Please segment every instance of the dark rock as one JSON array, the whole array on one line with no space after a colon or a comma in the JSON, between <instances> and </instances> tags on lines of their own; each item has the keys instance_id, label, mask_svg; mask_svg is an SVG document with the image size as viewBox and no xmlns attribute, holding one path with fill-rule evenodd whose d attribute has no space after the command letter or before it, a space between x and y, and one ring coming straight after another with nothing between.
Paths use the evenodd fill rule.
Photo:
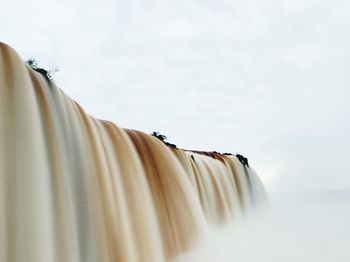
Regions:
<instances>
[{"instance_id":1,"label":"dark rock","mask_svg":"<svg viewBox=\"0 0 350 262\"><path fill-rule=\"evenodd\" d=\"M238 159L242 164L243 165L249 167L248 160L247 158L242 155L238 154L236 154L236 156Z\"/></svg>"}]
</instances>

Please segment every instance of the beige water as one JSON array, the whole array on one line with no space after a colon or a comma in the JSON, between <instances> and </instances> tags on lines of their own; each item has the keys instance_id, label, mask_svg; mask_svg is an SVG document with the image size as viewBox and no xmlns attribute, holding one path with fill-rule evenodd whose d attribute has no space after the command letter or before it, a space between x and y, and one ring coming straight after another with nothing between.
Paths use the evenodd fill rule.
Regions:
<instances>
[{"instance_id":1,"label":"beige water","mask_svg":"<svg viewBox=\"0 0 350 262\"><path fill-rule=\"evenodd\" d=\"M187 151L168 147L156 138L138 131L123 129L110 122L96 119L88 115L84 110L53 83L49 84L43 76L29 68L11 48L0 43L0 261L18 262L85 261L143 261L147 262L170 261L178 255L191 249L210 226L217 226L244 216L248 210L264 199L263 189L253 169L243 166L236 157Z\"/></svg>"}]
</instances>

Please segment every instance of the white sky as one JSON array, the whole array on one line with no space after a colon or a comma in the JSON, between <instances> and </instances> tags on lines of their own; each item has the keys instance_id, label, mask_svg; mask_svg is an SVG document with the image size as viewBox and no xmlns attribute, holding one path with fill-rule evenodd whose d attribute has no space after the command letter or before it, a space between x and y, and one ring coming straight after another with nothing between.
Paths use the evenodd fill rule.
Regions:
<instances>
[{"instance_id":1,"label":"white sky","mask_svg":"<svg viewBox=\"0 0 350 262\"><path fill-rule=\"evenodd\" d=\"M335 190L350 188L350 176L347 164L350 153L350 96L350 48L350 2L337 0L330 1L292 0L234 0L179 0L175 1L143 0L112 1L100 0L38 1L11 0L0 4L0 40L14 47L24 59L34 57L47 67L57 67L61 70L54 77L58 85L68 94L76 100L93 116L114 121L119 126L138 129L146 132L159 131L167 135L170 141L184 148L239 153L247 156L271 192L286 192Z\"/></svg>"}]
</instances>

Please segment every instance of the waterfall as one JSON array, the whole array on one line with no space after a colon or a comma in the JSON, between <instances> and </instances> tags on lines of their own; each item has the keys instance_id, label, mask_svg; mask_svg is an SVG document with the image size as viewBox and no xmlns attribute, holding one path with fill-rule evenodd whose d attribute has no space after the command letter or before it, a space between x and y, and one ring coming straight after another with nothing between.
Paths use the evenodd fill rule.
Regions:
<instances>
[{"instance_id":1,"label":"waterfall","mask_svg":"<svg viewBox=\"0 0 350 262\"><path fill-rule=\"evenodd\" d=\"M243 216L265 198L262 186L254 170L234 155L193 151L170 147L155 137L139 131L120 128L113 123L91 117L75 102L46 77L35 71L22 60L14 50L0 42L0 261L19 262L101 261L144 262L170 261L176 256L193 248L197 240L211 227L224 224Z\"/></svg>"}]
</instances>

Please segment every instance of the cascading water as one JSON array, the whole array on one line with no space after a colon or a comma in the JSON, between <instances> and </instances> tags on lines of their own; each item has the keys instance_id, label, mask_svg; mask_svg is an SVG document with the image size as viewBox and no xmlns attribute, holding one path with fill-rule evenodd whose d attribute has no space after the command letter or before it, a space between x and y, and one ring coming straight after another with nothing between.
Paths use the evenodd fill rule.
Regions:
<instances>
[{"instance_id":1,"label":"cascading water","mask_svg":"<svg viewBox=\"0 0 350 262\"><path fill-rule=\"evenodd\" d=\"M189 250L209 226L221 224L240 217L264 198L263 189L253 169L241 163L236 156L183 150L167 146L155 137L133 130L123 129L110 122L96 119L85 113L83 109L46 78L26 65L10 47L0 43L0 261L18 262L23 261L43 262L60 261L139 261L146 262L169 261L177 255Z\"/></svg>"}]
</instances>

